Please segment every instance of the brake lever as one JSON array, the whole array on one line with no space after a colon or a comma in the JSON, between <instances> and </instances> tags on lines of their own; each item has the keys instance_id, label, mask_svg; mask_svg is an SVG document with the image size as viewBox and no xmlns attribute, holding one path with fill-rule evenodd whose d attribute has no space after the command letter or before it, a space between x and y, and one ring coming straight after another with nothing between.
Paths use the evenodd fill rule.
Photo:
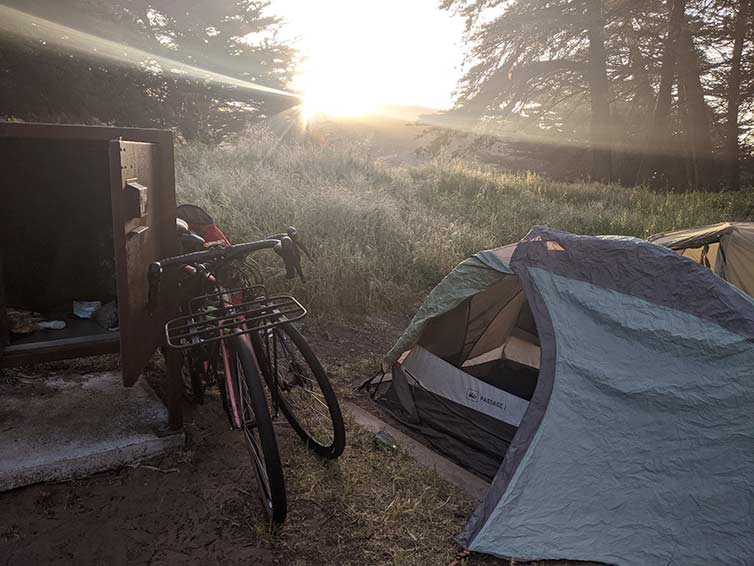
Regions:
<instances>
[{"instance_id":1,"label":"brake lever","mask_svg":"<svg viewBox=\"0 0 754 566\"><path fill-rule=\"evenodd\" d=\"M291 240L295 243L297 247L301 249L309 260L309 261L314 262L314 258L308 249L303 243L300 238L298 231L295 226L289 226L286 231Z\"/></svg>"},{"instance_id":2,"label":"brake lever","mask_svg":"<svg viewBox=\"0 0 754 566\"><path fill-rule=\"evenodd\" d=\"M292 248L294 264L295 269L301 281L304 282L306 281L302 268L301 263L301 255L298 246L293 246Z\"/></svg>"},{"instance_id":3,"label":"brake lever","mask_svg":"<svg viewBox=\"0 0 754 566\"><path fill-rule=\"evenodd\" d=\"M292 250L296 249L290 237L286 236L280 238L280 244L275 246L273 249L282 259L286 269L286 279L294 279L297 271L295 261L292 256Z\"/></svg>"}]
</instances>

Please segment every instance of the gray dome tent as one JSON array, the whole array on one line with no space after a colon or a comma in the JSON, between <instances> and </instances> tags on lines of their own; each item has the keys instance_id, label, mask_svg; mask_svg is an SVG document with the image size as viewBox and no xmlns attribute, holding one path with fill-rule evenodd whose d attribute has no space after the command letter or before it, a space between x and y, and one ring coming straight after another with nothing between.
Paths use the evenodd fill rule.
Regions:
<instances>
[{"instance_id":1,"label":"gray dome tent","mask_svg":"<svg viewBox=\"0 0 754 566\"><path fill-rule=\"evenodd\" d=\"M461 263L432 291L401 338L386 356L379 401L406 424L422 432L440 449L483 475L495 475L488 493L458 539L469 550L520 560L561 559L598 561L618 565L679 564L752 564L754 553L754 301L701 266L662 247L632 238L579 236L536 227L518 244L481 252Z\"/></svg>"}]
</instances>

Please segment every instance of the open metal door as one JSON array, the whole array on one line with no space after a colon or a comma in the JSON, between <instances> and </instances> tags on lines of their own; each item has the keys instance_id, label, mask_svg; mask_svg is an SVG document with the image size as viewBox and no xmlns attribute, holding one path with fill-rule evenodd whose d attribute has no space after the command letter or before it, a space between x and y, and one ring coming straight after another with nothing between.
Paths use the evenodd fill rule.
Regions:
<instances>
[{"instance_id":1,"label":"open metal door","mask_svg":"<svg viewBox=\"0 0 754 566\"><path fill-rule=\"evenodd\" d=\"M175 231L175 201L173 187L163 186L172 179L172 172L161 171L167 161L161 158L158 144L116 140L109 143L110 177L120 332L121 364L124 386L133 386L152 355L163 341L163 327L167 306L153 310L148 309L148 293L147 270L150 263L169 254Z\"/></svg>"}]
</instances>

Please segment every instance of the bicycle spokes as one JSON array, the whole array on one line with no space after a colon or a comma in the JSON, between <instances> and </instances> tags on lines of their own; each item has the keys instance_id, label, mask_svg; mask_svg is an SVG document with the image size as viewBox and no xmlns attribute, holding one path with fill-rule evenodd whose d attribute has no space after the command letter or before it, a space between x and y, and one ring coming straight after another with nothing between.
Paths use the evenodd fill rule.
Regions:
<instances>
[{"instance_id":1,"label":"bicycle spokes","mask_svg":"<svg viewBox=\"0 0 754 566\"><path fill-rule=\"evenodd\" d=\"M270 486L270 480L261 444L261 440L257 426L254 408L250 392L243 372L236 359L234 375L234 386L237 392L237 400L239 411L240 427L244 435L249 453L252 459L260 486L263 492L262 499L268 512L272 509L272 494Z\"/></svg>"},{"instance_id":2,"label":"bicycle spokes","mask_svg":"<svg viewBox=\"0 0 754 566\"><path fill-rule=\"evenodd\" d=\"M275 341L278 345L277 352L277 364L275 364L273 375L277 382L278 391L293 411L303 427L312 437L314 441L324 446L332 444L334 437L334 429L329 407L318 382L298 350L284 333L275 330Z\"/></svg>"}]
</instances>

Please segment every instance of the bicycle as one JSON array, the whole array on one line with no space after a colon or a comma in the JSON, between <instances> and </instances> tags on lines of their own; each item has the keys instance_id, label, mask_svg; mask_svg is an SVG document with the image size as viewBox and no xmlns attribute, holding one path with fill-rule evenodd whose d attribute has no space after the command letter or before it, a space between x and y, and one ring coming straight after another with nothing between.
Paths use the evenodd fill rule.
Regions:
<instances>
[{"instance_id":1,"label":"bicycle","mask_svg":"<svg viewBox=\"0 0 754 566\"><path fill-rule=\"evenodd\" d=\"M191 389L201 388L215 378L230 427L243 433L255 471L264 508L273 524L283 524L287 513L286 489L273 422L281 412L298 435L310 449L323 458L334 459L340 456L345 446L345 428L339 404L323 367L303 336L293 324L308 313L292 295L269 295L263 284L252 284L239 261L258 251L272 248L282 259L289 279L297 275L304 281L299 247L309 254L299 239L297 230L291 226L286 233L247 243L211 247L154 262L149 268L149 302L157 301L162 277L168 267L177 269L175 284L179 292L179 316L165 323L167 345L188 354Z\"/></svg>"}]
</instances>

